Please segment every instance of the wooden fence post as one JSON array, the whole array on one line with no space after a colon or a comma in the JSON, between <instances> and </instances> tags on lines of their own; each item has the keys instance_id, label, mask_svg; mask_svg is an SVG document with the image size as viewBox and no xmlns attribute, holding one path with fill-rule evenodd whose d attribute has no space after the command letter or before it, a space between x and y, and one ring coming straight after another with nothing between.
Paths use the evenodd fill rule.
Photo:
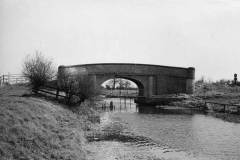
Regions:
<instances>
[{"instance_id":1,"label":"wooden fence post","mask_svg":"<svg viewBox=\"0 0 240 160\"><path fill-rule=\"evenodd\" d=\"M56 98L58 101L59 92L59 88L57 86L56 94Z\"/></svg>"}]
</instances>

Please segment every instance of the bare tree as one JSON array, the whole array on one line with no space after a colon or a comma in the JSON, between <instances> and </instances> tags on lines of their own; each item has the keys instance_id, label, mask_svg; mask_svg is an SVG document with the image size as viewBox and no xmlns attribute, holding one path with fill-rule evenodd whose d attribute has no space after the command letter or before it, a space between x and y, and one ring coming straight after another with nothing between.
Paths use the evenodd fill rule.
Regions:
<instances>
[{"instance_id":1,"label":"bare tree","mask_svg":"<svg viewBox=\"0 0 240 160\"><path fill-rule=\"evenodd\" d=\"M119 89L122 90L120 89L124 89L124 85L126 80L122 79L119 79L118 86L119 84Z\"/></svg>"},{"instance_id":2,"label":"bare tree","mask_svg":"<svg viewBox=\"0 0 240 160\"><path fill-rule=\"evenodd\" d=\"M125 80L124 83L124 89L127 90L127 94L128 94L128 90L131 85L131 83L127 80Z\"/></svg>"},{"instance_id":3,"label":"bare tree","mask_svg":"<svg viewBox=\"0 0 240 160\"><path fill-rule=\"evenodd\" d=\"M37 52L33 55L28 55L25 59L23 63L23 69L22 73L26 76L32 86L33 89L36 90L47 83L47 81L52 80L53 77L55 77L55 69L54 69L52 61L44 57L40 52Z\"/></svg>"},{"instance_id":4,"label":"bare tree","mask_svg":"<svg viewBox=\"0 0 240 160\"><path fill-rule=\"evenodd\" d=\"M131 86L131 82L130 84L129 80L127 80L120 78L117 78L109 80L106 86L108 85L109 86L113 89L115 89L116 85L119 89L121 89L129 88Z\"/></svg>"},{"instance_id":5,"label":"bare tree","mask_svg":"<svg viewBox=\"0 0 240 160\"><path fill-rule=\"evenodd\" d=\"M116 78L112 79L111 78L108 82L108 85L112 88L110 89L115 89L115 88L118 84L120 79Z\"/></svg>"},{"instance_id":6,"label":"bare tree","mask_svg":"<svg viewBox=\"0 0 240 160\"><path fill-rule=\"evenodd\" d=\"M132 85L131 84L128 80L125 80L123 85L124 85L125 90L126 89L130 89L128 88Z\"/></svg>"},{"instance_id":7,"label":"bare tree","mask_svg":"<svg viewBox=\"0 0 240 160\"><path fill-rule=\"evenodd\" d=\"M59 89L65 92L66 96L66 102L69 104L74 94L74 84L75 86L74 78L69 72L65 71L61 73L58 73L58 85Z\"/></svg>"}]
</instances>

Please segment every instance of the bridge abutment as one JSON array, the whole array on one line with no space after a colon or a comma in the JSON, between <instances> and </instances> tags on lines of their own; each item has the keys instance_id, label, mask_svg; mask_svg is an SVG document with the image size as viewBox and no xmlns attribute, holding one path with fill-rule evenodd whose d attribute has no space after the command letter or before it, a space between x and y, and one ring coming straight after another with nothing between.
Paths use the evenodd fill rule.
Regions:
<instances>
[{"instance_id":1,"label":"bridge abutment","mask_svg":"<svg viewBox=\"0 0 240 160\"><path fill-rule=\"evenodd\" d=\"M194 86L195 72L195 68L191 67L189 67L188 70L188 75L186 81L186 93L189 94L193 94L194 92Z\"/></svg>"}]
</instances>

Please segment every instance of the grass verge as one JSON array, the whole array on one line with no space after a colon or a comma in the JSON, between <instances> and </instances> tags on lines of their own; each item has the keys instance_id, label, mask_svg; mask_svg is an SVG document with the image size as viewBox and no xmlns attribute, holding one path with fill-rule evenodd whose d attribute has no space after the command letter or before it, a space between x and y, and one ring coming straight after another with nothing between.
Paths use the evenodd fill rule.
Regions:
<instances>
[{"instance_id":1,"label":"grass verge","mask_svg":"<svg viewBox=\"0 0 240 160\"><path fill-rule=\"evenodd\" d=\"M84 135L86 131L91 130L94 126L92 117L98 118L97 113L90 107L86 104L78 108L70 109L66 106L40 98L28 96L23 96L30 93L25 86L8 86L0 89L0 155L1 159L6 160L16 159L32 160L52 159L57 160L77 160L86 159L86 152L84 148L85 146L86 140Z\"/></svg>"}]
</instances>

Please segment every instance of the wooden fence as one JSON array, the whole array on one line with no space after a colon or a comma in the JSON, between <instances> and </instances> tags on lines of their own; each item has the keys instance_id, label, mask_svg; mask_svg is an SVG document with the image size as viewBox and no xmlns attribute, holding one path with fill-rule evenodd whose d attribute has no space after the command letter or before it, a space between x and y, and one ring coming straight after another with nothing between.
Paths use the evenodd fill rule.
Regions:
<instances>
[{"instance_id":1,"label":"wooden fence","mask_svg":"<svg viewBox=\"0 0 240 160\"><path fill-rule=\"evenodd\" d=\"M17 84L24 83L28 83L28 81L26 77L24 75L20 74L8 74L4 75L4 74L0 76L0 86L7 84Z\"/></svg>"},{"instance_id":2,"label":"wooden fence","mask_svg":"<svg viewBox=\"0 0 240 160\"><path fill-rule=\"evenodd\" d=\"M66 97L65 93L60 91L56 88L48 86L44 86L44 87L34 91L42 94L45 94L55 97L56 99L61 98L66 98Z\"/></svg>"},{"instance_id":3,"label":"wooden fence","mask_svg":"<svg viewBox=\"0 0 240 160\"><path fill-rule=\"evenodd\" d=\"M227 112L236 113L240 113L240 105L238 104L223 103L211 101L206 101L205 103L205 107L207 108L211 107L213 111L214 110L217 110L221 112Z\"/></svg>"}]
</instances>

